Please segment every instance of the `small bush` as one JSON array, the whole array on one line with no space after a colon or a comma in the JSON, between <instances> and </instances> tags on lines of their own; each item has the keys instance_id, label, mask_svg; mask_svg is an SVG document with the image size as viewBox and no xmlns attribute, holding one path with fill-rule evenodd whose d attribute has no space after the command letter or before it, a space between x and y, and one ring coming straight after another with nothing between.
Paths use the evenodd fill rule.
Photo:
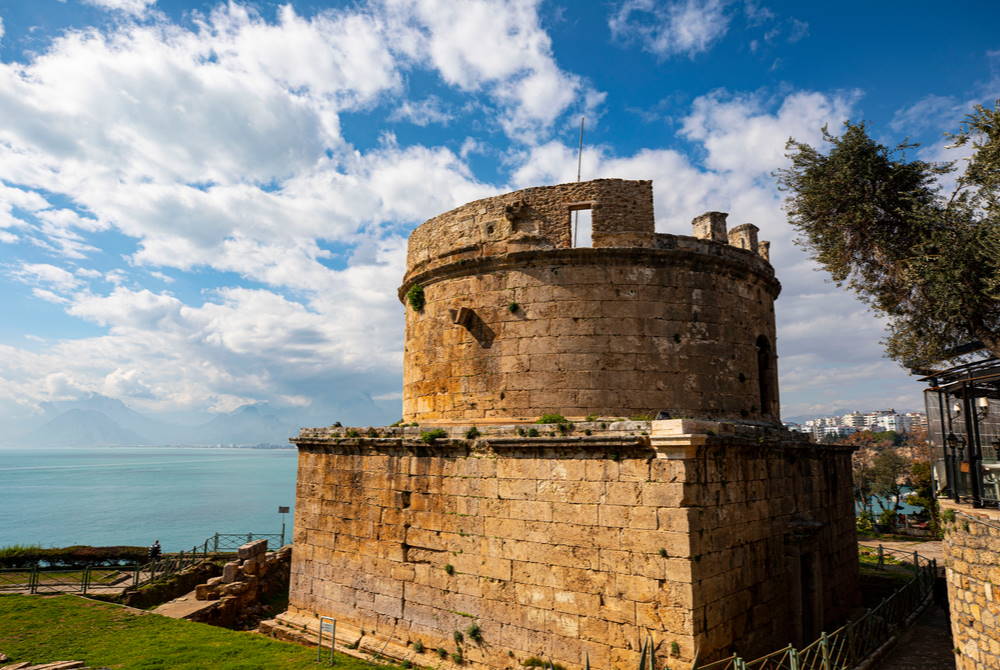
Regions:
<instances>
[{"instance_id":1,"label":"small bush","mask_svg":"<svg viewBox=\"0 0 1000 670\"><path fill-rule=\"evenodd\" d=\"M508 309L510 313L517 313L520 309L520 305L516 302L512 302L508 304Z\"/></svg>"},{"instance_id":2,"label":"small bush","mask_svg":"<svg viewBox=\"0 0 1000 670\"><path fill-rule=\"evenodd\" d=\"M458 665L463 664L464 660L463 656L460 650L451 654L451 658L452 662Z\"/></svg>"},{"instance_id":3,"label":"small bush","mask_svg":"<svg viewBox=\"0 0 1000 670\"><path fill-rule=\"evenodd\" d=\"M464 640L464 634L460 631L456 630L453 634L453 638L456 644L461 644Z\"/></svg>"},{"instance_id":4,"label":"small bush","mask_svg":"<svg viewBox=\"0 0 1000 670\"><path fill-rule=\"evenodd\" d=\"M346 432L346 437L351 438L356 438L360 437L360 433L357 430L351 429Z\"/></svg>"},{"instance_id":5,"label":"small bush","mask_svg":"<svg viewBox=\"0 0 1000 670\"><path fill-rule=\"evenodd\" d=\"M448 651L445 649L440 647L435 650L437 654L441 659L445 659L448 655Z\"/></svg>"},{"instance_id":6,"label":"small bush","mask_svg":"<svg viewBox=\"0 0 1000 670\"><path fill-rule=\"evenodd\" d=\"M473 440L479 437L482 433L474 426L464 433L467 440Z\"/></svg>"},{"instance_id":7,"label":"small bush","mask_svg":"<svg viewBox=\"0 0 1000 670\"><path fill-rule=\"evenodd\" d=\"M534 667L555 670L565 670L565 667L560 664L549 661L546 661L537 657L530 657L522 662L523 667Z\"/></svg>"},{"instance_id":8,"label":"small bush","mask_svg":"<svg viewBox=\"0 0 1000 670\"><path fill-rule=\"evenodd\" d=\"M405 425L402 418L389 425L389 427L399 427Z\"/></svg>"},{"instance_id":9,"label":"small bush","mask_svg":"<svg viewBox=\"0 0 1000 670\"><path fill-rule=\"evenodd\" d=\"M538 430L534 428L532 428L527 431L527 436L530 437L538 437L540 434Z\"/></svg>"},{"instance_id":10,"label":"small bush","mask_svg":"<svg viewBox=\"0 0 1000 670\"><path fill-rule=\"evenodd\" d=\"M659 556L663 558L667 558L668 557L668 553L666 549L664 548L660 548L658 554L659 552Z\"/></svg>"},{"instance_id":11,"label":"small bush","mask_svg":"<svg viewBox=\"0 0 1000 670\"><path fill-rule=\"evenodd\" d=\"M453 565L447 563L444 567L445 572L449 575L453 575L455 573L455 569Z\"/></svg>"},{"instance_id":12,"label":"small bush","mask_svg":"<svg viewBox=\"0 0 1000 670\"><path fill-rule=\"evenodd\" d=\"M426 304L424 290L422 286L415 284L408 291L406 295L409 304L416 312L422 312Z\"/></svg>"},{"instance_id":13,"label":"small bush","mask_svg":"<svg viewBox=\"0 0 1000 670\"><path fill-rule=\"evenodd\" d=\"M473 623L467 628L466 633L470 639L477 643L482 643L482 635L481 630L478 624Z\"/></svg>"},{"instance_id":14,"label":"small bush","mask_svg":"<svg viewBox=\"0 0 1000 670\"><path fill-rule=\"evenodd\" d=\"M585 416L585 421L590 422L596 421L598 417L597 415L592 414Z\"/></svg>"},{"instance_id":15,"label":"small bush","mask_svg":"<svg viewBox=\"0 0 1000 670\"><path fill-rule=\"evenodd\" d=\"M563 415L555 413L545 413L535 422L538 424L565 424L569 422Z\"/></svg>"},{"instance_id":16,"label":"small bush","mask_svg":"<svg viewBox=\"0 0 1000 670\"><path fill-rule=\"evenodd\" d=\"M416 653L422 653L425 651L425 647L422 641L418 640L413 643L413 648Z\"/></svg>"},{"instance_id":17,"label":"small bush","mask_svg":"<svg viewBox=\"0 0 1000 670\"><path fill-rule=\"evenodd\" d=\"M447 432L441 428L429 431L425 431L421 433L420 438L421 441L427 444L434 444L438 439L447 438Z\"/></svg>"},{"instance_id":18,"label":"small bush","mask_svg":"<svg viewBox=\"0 0 1000 670\"><path fill-rule=\"evenodd\" d=\"M680 656L680 646L678 642L674 641L670 645L670 650L671 656L676 658Z\"/></svg>"},{"instance_id":19,"label":"small bush","mask_svg":"<svg viewBox=\"0 0 1000 670\"><path fill-rule=\"evenodd\" d=\"M412 667L412 662L406 659L404 659L400 664L403 669L407 670Z\"/></svg>"}]
</instances>

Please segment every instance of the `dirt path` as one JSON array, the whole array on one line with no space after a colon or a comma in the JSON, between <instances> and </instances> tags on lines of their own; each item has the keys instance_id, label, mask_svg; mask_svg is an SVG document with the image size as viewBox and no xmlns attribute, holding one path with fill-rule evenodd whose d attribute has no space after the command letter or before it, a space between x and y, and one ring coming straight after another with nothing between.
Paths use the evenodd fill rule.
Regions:
<instances>
[{"instance_id":1,"label":"dirt path","mask_svg":"<svg viewBox=\"0 0 1000 670\"><path fill-rule=\"evenodd\" d=\"M884 548L903 552L911 554L914 550L920 555L929 559L936 559L939 566L943 565L943 547L941 541L929 541L861 540L858 545L874 548L881 544Z\"/></svg>"}]
</instances>

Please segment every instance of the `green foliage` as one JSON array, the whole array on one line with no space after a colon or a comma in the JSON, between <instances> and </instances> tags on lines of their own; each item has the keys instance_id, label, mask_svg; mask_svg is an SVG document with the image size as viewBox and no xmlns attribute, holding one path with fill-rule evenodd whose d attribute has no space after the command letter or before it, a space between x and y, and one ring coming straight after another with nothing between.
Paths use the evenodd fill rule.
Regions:
<instances>
[{"instance_id":1,"label":"green foliage","mask_svg":"<svg viewBox=\"0 0 1000 670\"><path fill-rule=\"evenodd\" d=\"M482 642L482 634L481 629L479 625L474 623L467 628L466 633L470 639L478 644Z\"/></svg>"},{"instance_id":2,"label":"green foliage","mask_svg":"<svg viewBox=\"0 0 1000 670\"><path fill-rule=\"evenodd\" d=\"M549 670L565 670L565 667L560 664L547 661L535 656L533 656L526 659L522 662L522 666L527 667L543 668Z\"/></svg>"},{"instance_id":3,"label":"green foliage","mask_svg":"<svg viewBox=\"0 0 1000 670\"><path fill-rule=\"evenodd\" d=\"M403 420L402 418L389 425L389 427L400 427L406 425Z\"/></svg>"},{"instance_id":4,"label":"green foliage","mask_svg":"<svg viewBox=\"0 0 1000 670\"><path fill-rule=\"evenodd\" d=\"M422 312L426 303L424 289L421 285L414 284L407 292L406 297L411 308L418 312Z\"/></svg>"},{"instance_id":5,"label":"green foliage","mask_svg":"<svg viewBox=\"0 0 1000 670\"><path fill-rule=\"evenodd\" d=\"M678 642L672 641L670 645L671 652L671 656L676 658L680 656L680 646Z\"/></svg>"},{"instance_id":6,"label":"green foliage","mask_svg":"<svg viewBox=\"0 0 1000 670\"><path fill-rule=\"evenodd\" d=\"M887 507L880 501L883 511L889 510L896 511L902 491L903 482L910 469L910 461L893 449L887 449L876 455L872 467L872 482L874 494L885 500L893 502L891 506Z\"/></svg>"},{"instance_id":7,"label":"green foliage","mask_svg":"<svg viewBox=\"0 0 1000 670\"><path fill-rule=\"evenodd\" d=\"M37 545L11 545L0 549L0 567L26 567L42 562L51 567L59 567L110 566L146 562L148 558L148 547L116 546L100 547L80 545L60 548L44 548Z\"/></svg>"},{"instance_id":8,"label":"green foliage","mask_svg":"<svg viewBox=\"0 0 1000 670\"><path fill-rule=\"evenodd\" d=\"M453 638L456 644L461 644L464 640L464 634L460 631L457 630L453 632Z\"/></svg>"},{"instance_id":9,"label":"green foliage","mask_svg":"<svg viewBox=\"0 0 1000 670\"><path fill-rule=\"evenodd\" d=\"M508 309L510 313L517 313L520 309L520 305L516 302L510 302L508 306Z\"/></svg>"},{"instance_id":10,"label":"green foliage","mask_svg":"<svg viewBox=\"0 0 1000 670\"><path fill-rule=\"evenodd\" d=\"M874 533L875 529L874 528L873 516L870 510L863 510L856 518L856 529L859 534L869 535Z\"/></svg>"},{"instance_id":11,"label":"green foliage","mask_svg":"<svg viewBox=\"0 0 1000 670\"><path fill-rule=\"evenodd\" d=\"M404 659L400 664L401 667L407 670L409 670L412 666L413 665L411 661L407 659Z\"/></svg>"},{"instance_id":12,"label":"green foliage","mask_svg":"<svg viewBox=\"0 0 1000 670\"><path fill-rule=\"evenodd\" d=\"M590 422L597 421L598 417L599 416L592 414L585 416L585 421Z\"/></svg>"},{"instance_id":13,"label":"green foliage","mask_svg":"<svg viewBox=\"0 0 1000 670\"><path fill-rule=\"evenodd\" d=\"M445 572L449 575L453 575L455 573L455 569L453 565L447 563L444 567Z\"/></svg>"},{"instance_id":14,"label":"green foliage","mask_svg":"<svg viewBox=\"0 0 1000 670\"><path fill-rule=\"evenodd\" d=\"M349 429L346 433L346 437L351 438L356 438L360 437L360 432L354 429Z\"/></svg>"},{"instance_id":15,"label":"green foliage","mask_svg":"<svg viewBox=\"0 0 1000 670\"><path fill-rule=\"evenodd\" d=\"M564 424L569 422L563 415L555 413L545 413L534 423L541 424Z\"/></svg>"},{"instance_id":16,"label":"green foliage","mask_svg":"<svg viewBox=\"0 0 1000 670\"><path fill-rule=\"evenodd\" d=\"M888 508L880 512L878 521L880 525L890 526L890 527L894 525L897 515L896 509Z\"/></svg>"},{"instance_id":17,"label":"green foliage","mask_svg":"<svg viewBox=\"0 0 1000 670\"><path fill-rule=\"evenodd\" d=\"M464 660L461 650L460 649L451 653L451 661L456 664L459 665L463 664Z\"/></svg>"},{"instance_id":18,"label":"green foliage","mask_svg":"<svg viewBox=\"0 0 1000 670\"><path fill-rule=\"evenodd\" d=\"M420 436L421 441L427 444L434 444L439 439L447 438L447 432L441 428L428 431L423 431Z\"/></svg>"},{"instance_id":19,"label":"green foliage","mask_svg":"<svg viewBox=\"0 0 1000 670\"><path fill-rule=\"evenodd\" d=\"M465 436L467 440L473 440L479 437L482 433L474 426L466 431Z\"/></svg>"},{"instance_id":20,"label":"green foliage","mask_svg":"<svg viewBox=\"0 0 1000 670\"><path fill-rule=\"evenodd\" d=\"M660 548L658 552L660 557L664 558L668 558L668 553L666 549L664 548Z\"/></svg>"},{"instance_id":21,"label":"green foliage","mask_svg":"<svg viewBox=\"0 0 1000 670\"><path fill-rule=\"evenodd\" d=\"M951 509L947 509L942 512L940 516L942 521L948 523L952 523L956 520L956 515L955 510Z\"/></svg>"},{"instance_id":22,"label":"green foliage","mask_svg":"<svg viewBox=\"0 0 1000 670\"><path fill-rule=\"evenodd\" d=\"M889 356L909 367L923 366L949 357L947 352L957 346L978 339L994 354L1000 356L1000 176L1000 110L977 107L954 138L957 145L970 145L974 151L952 194L945 198L937 186L937 178L957 171L953 164L906 160L905 152L916 145L901 144L891 149L871 139L864 124L847 123L841 136L832 135L824 128L824 140L831 146L827 155L808 145L790 140L787 146L792 166L777 173L781 188L788 192L786 206L790 222L800 234L799 242L829 272L836 283L850 287L867 303L890 319L890 335L884 344Z\"/></svg>"},{"instance_id":23,"label":"green foliage","mask_svg":"<svg viewBox=\"0 0 1000 670\"><path fill-rule=\"evenodd\" d=\"M413 648L416 653L422 653L425 651L425 647L422 641L418 640L413 643Z\"/></svg>"},{"instance_id":24,"label":"green foliage","mask_svg":"<svg viewBox=\"0 0 1000 670\"><path fill-rule=\"evenodd\" d=\"M437 654L441 659L445 659L448 655L448 651L445 649L440 647L435 650Z\"/></svg>"},{"instance_id":25,"label":"green foliage","mask_svg":"<svg viewBox=\"0 0 1000 670\"><path fill-rule=\"evenodd\" d=\"M144 615L132 609L67 595L41 598L34 596L12 594L0 597L0 638L3 642L3 652L12 658L10 662L30 661L35 664L70 659L84 659L90 667L186 670L247 670L251 668L267 668L271 670L304 670L316 668L316 650L299 645L213 626L166 617ZM340 670L371 670L379 666L342 654L336 654L336 667ZM58 622L58 634L53 634L53 622Z\"/></svg>"},{"instance_id":26,"label":"green foliage","mask_svg":"<svg viewBox=\"0 0 1000 670\"><path fill-rule=\"evenodd\" d=\"M531 428L527 430L526 435L529 437L537 437L540 435L539 431L535 428Z\"/></svg>"}]
</instances>

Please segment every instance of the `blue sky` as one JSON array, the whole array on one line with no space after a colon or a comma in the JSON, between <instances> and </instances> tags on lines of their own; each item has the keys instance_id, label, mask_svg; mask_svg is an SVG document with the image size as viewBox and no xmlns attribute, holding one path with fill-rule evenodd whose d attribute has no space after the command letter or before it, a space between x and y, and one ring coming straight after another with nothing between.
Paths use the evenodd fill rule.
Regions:
<instances>
[{"instance_id":1,"label":"blue sky","mask_svg":"<svg viewBox=\"0 0 1000 670\"><path fill-rule=\"evenodd\" d=\"M377 422L398 419L403 311L395 297L409 230L426 218L469 200L514 188L573 180L579 116L588 117L583 177L653 178L659 231L687 234L689 219L706 210L729 211L731 224L752 221L772 243L772 260L785 289L777 305L783 414L790 416L847 408L920 407L919 385L881 353L882 323L850 295L829 283L794 244L771 173L784 165L784 141L790 136L817 144L821 125L865 119L883 141L917 140L922 158L953 159L942 133L954 129L973 104L1000 98L1000 7L991 3L812 3L622 0L587 2L388 0L365 2L184 2L172 0L0 0L0 297L0 424L36 417L41 403L100 393L147 412L212 413L256 403L323 421Z\"/></svg>"}]
</instances>

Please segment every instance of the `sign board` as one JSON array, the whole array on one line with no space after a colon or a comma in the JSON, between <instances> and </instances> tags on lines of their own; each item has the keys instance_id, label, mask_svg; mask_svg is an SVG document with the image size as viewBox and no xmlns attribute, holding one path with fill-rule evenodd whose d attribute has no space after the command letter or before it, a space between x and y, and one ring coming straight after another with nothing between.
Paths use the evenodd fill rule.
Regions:
<instances>
[{"instance_id":1,"label":"sign board","mask_svg":"<svg viewBox=\"0 0 1000 670\"><path fill-rule=\"evenodd\" d=\"M321 632L334 632L334 623L330 622L321 622Z\"/></svg>"},{"instance_id":2,"label":"sign board","mask_svg":"<svg viewBox=\"0 0 1000 670\"><path fill-rule=\"evenodd\" d=\"M290 508L287 506L279 506L278 509L278 513L282 514L287 513L289 513Z\"/></svg>"}]
</instances>

